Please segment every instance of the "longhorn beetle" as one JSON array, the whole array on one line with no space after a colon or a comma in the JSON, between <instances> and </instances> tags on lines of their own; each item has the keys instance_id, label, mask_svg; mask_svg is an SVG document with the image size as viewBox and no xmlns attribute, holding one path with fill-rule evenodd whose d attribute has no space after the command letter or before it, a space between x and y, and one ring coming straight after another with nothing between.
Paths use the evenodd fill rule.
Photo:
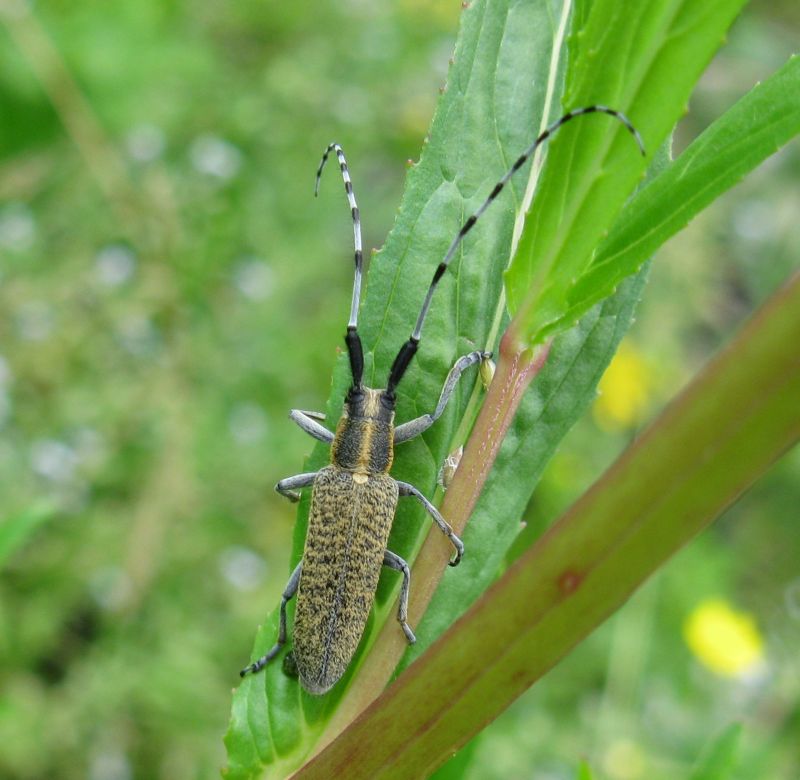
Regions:
<instances>
[{"instance_id":1,"label":"longhorn beetle","mask_svg":"<svg viewBox=\"0 0 800 780\"><path fill-rule=\"evenodd\" d=\"M519 157L476 212L465 221L435 271L410 338L402 345L390 369L386 389L371 389L363 384L364 357L357 326L363 261L359 214L343 149L334 142L327 147L317 171L314 195L318 194L321 173L332 150L337 156L353 220L355 272L349 321L345 337L352 378L335 434L321 424L325 417L319 413L292 410L289 417L307 433L331 446L331 465L316 471L282 479L275 490L293 501L299 500L298 488L313 487L303 558L293 571L281 599L278 641L266 654L241 671L241 676L260 670L279 653L287 638L286 604L297 594L293 648L295 664L302 686L312 694L324 694L341 678L359 644L373 600L382 565L403 573L397 618L409 644L417 641L407 619L410 572L407 562L386 548L399 496L412 496L421 503L456 551L449 565L457 566L465 550L462 542L439 512L415 486L390 477L394 446L424 433L441 415L463 371L492 356L486 351L473 351L458 360L448 374L434 411L394 427L396 390L418 348L423 326L436 286L447 269L461 241L515 173L553 132L575 117L592 113L606 113L621 122L631 133L644 156L644 146L637 130L623 114L599 104L572 110L546 128Z\"/></svg>"}]
</instances>

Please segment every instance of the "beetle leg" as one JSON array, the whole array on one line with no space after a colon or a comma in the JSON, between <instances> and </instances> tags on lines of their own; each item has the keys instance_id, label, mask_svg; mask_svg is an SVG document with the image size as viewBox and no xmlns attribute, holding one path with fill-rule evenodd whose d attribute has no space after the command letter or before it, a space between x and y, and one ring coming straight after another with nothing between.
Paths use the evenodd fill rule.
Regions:
<instances>
[{"instance_id":1,"label":"beetle leg","mask_svg":"<svg viewBox=\"0 0 800 780\"><path fill-rule=\"evenodd\" d=\"M292 573L282 595L280 610L279 635L276 643L265 655L241 670L240 675L242 677L249 673L256 673L262 669L279 653L287 638L286 619L286 609L288 602L296 593L298 588L302 566L302 559Z\"/></svg>"},{"instance_id":2,"label":"beetle leg","mask_svg":"<svg viewBox=\"0 0 800 780\"><path fill-rule=\"evenodd\" d=\"M466 369L479 362L487 360L492 356L490 352L474 351L461 357L455 364L448 374L435 409L432 414L426 414L397 426L394 433L394 443L396 444L413 438L425 431L441 416L462 374Z\"/></svg>"},{"instance_id":3,"label":"beetle leg","mask_svg":"<svg viewBox=\"0 0 800 780\"><path fill-rule=\"evenodd\" d=\"M297 411L301 414L311 418L318 421L323 422L326 420L326 414L322 412L319 412L307 410L292 410Z\"/></svg>"},{"instance_id":4,"label":"beetle leg","mask_svg":"<svg viewBox=\"0 0 800 780\"><path fill-rule=\"evenodd\" d=\"M403 581L401 589L397 619L401 626L409 644L415 644L416 638L407 621L408 603L410 580L410 570L406 561L396 554L388 550L385 550L383 564L390 568L402 572L403 576Z\"/></svg>"},{"instance_id":5,"label":"beetle leg","mask_svg":"<svg viewBox=\"0 0 800 780\"><path fill-rule=\"evenodd\" d=\"M280 494L285 496L294 503L300 500L300 493L295 490L297 488L307 487L312 486L318 472L310 472L288 477L279 481L275 486L275 490Z\"/></svg>"},{"instance_id":6,"label":"beetle leg","mask_svg":"<svg viewBox=\"0 0 800 780\"><path fill-rule=\"evenodd\" d=\"M456 551L456 555L448 564L454 566L458 565L464 553L464 546L462 541L454 532L451 526L447 523L434 505L416 488L412 485L401 481L397 481L400 496L412 496L418 499L422 504L440 529L448 538L453 545Z\"/></svg>"},{"instance_id":7,"label":"beetle leg","mask_svg":"<svg viewBox=\"0 0 800 780\"><path fill-rule=\"evenodd\" d=\"M322 413L295 409L292 409L289 415L290 419L296 423L300 428L313 437L328 444L332 443L334 438L334 434L318 422L324 421L326 416Z\"/></svg>"}]
</instances>

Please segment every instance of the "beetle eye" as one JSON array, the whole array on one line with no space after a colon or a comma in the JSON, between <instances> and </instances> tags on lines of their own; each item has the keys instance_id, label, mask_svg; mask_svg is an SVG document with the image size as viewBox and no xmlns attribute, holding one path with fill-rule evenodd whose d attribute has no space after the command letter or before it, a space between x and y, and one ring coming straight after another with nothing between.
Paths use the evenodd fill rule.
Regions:
<instances>
[{"instance_id":1,"label":"beetle eye","mask_svg":"<svg viewBox=\"0 0 800 780\"><path fill-rule=\"evenodd\" d=\"M348 391L345 401L347 407L351 414L361 414L365 400L365 393L361 388L355 387Z\"/></svg>"}]
</instances>

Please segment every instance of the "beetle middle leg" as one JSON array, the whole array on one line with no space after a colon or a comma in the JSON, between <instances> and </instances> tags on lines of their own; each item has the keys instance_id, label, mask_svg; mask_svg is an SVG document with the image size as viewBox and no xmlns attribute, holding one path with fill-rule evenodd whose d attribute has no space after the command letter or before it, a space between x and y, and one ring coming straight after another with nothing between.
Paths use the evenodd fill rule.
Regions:
<instances>
[{"instance_id":1,"label":"beetle middle leg","mask_svg":"<svg viewBox=\"0 0 800 780\"><path fill-rule=\"evenodd\" d=\"M412 496L418 499L423 506L440 529L448 538L453 545L456 551L456 555L449 563L450 566L457 566L461 560L464 552L464 546L462 541L454 532L452 528L445 520L434 505L415 487L409 483L397 481L400 496Z\"/></svg>"},{"instance_id":2,"label":"beetle middle leg","mask_svg":"<svg viewBox=\"0 0 800 780\"><path fill-rule=\"evenodd\" d=\"M287 627L286 608L289 601L296 593L298 588L302 566L302 560L295 568L291 575L282 595L280 610L279 635L276 643L266 654L239 672L242 678L247 674L257 672L264 668L280 651L286 641L287 635Z\"/></svg>"},{"instance_id":3,"label":"beetle middle leg","mask_svg":"<svg viewBox=\"0 0 800 780\"><path fill-rule=\"evenodd\" d=\"M286 497L294 503L300 500L300 493L295 489L312 486L318 472L309 472L285 478L279 481L275 486L275 491Z\"/></svg>"},{"instance_id":4,"label":"beetle middle leg","mask_svg":"<svg viewBox=\"0 0 800 780\"><path fill-rule=\"evenodd\" d=\"M383 564L388 567L403 573L403 582L401 588L397 618L401 626L409 644L413 644L417 641L415 635L407 622L408 602L410 583L410 570L406 561L396 554L388 550L385 550Z\"/></svg>"},{"instance_id":5,"label":"beetle middle leg","mask_svg":"<svg viewBox=\"0 0 800 780\"><path fill-rule=\"evenodd\" d=\"M463 372L477 363L490 358L492 353L481 351L474 351L461 357L454 365L447 376L434 412L426 414L397 426L394 433L394 443L401 443L417 436L429 428L442 414Z\"/></svg>"}]
</instances>

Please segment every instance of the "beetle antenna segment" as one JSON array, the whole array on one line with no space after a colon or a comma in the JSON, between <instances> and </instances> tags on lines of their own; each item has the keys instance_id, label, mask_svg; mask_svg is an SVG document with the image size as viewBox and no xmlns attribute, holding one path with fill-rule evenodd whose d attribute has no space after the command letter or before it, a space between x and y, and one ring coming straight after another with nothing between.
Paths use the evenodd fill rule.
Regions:
<instances>
[{"instance_id":1,"label":"beetle antenna segment","mask_svg":"<svg viewBox=\"0 0 800 780\"><path fill-rule=\"evenodd\" d=\"M507 172L494 187L485 201L464 223L435 271L413 331L409 339L401 348L392 366L387 386L387 392L391 394L401 379L417 350L423 325L429 309L435 289L447 269L463 239L517 171L527 162L539 146L563 125L578 116L594 113L603 113L611 116L620 121L631 134L636 142L642 155L645 156L645 148L639 132L623 113L602 105L592 105L570 111L546 128L518 158Z\"/></svg>"},{"instance_id":2,"label":"beetle antenna segment","mask_svg":"<svg viewBox=\"0 0 800 780\"><path fill-rule=\"evenodd\" d=\"M335 151L338 160L353 221L355 273L350 314L345 340L349 355L354 388L362 385L363 368L363 350L360 338L357 332L357 324L363 267L363 255L359 209L356 202L345 156L340 145L332 142L325 150L317 171L315 183L315 198L318 194L322 172L331 151Z\"/></svg>"}]
</instances>

